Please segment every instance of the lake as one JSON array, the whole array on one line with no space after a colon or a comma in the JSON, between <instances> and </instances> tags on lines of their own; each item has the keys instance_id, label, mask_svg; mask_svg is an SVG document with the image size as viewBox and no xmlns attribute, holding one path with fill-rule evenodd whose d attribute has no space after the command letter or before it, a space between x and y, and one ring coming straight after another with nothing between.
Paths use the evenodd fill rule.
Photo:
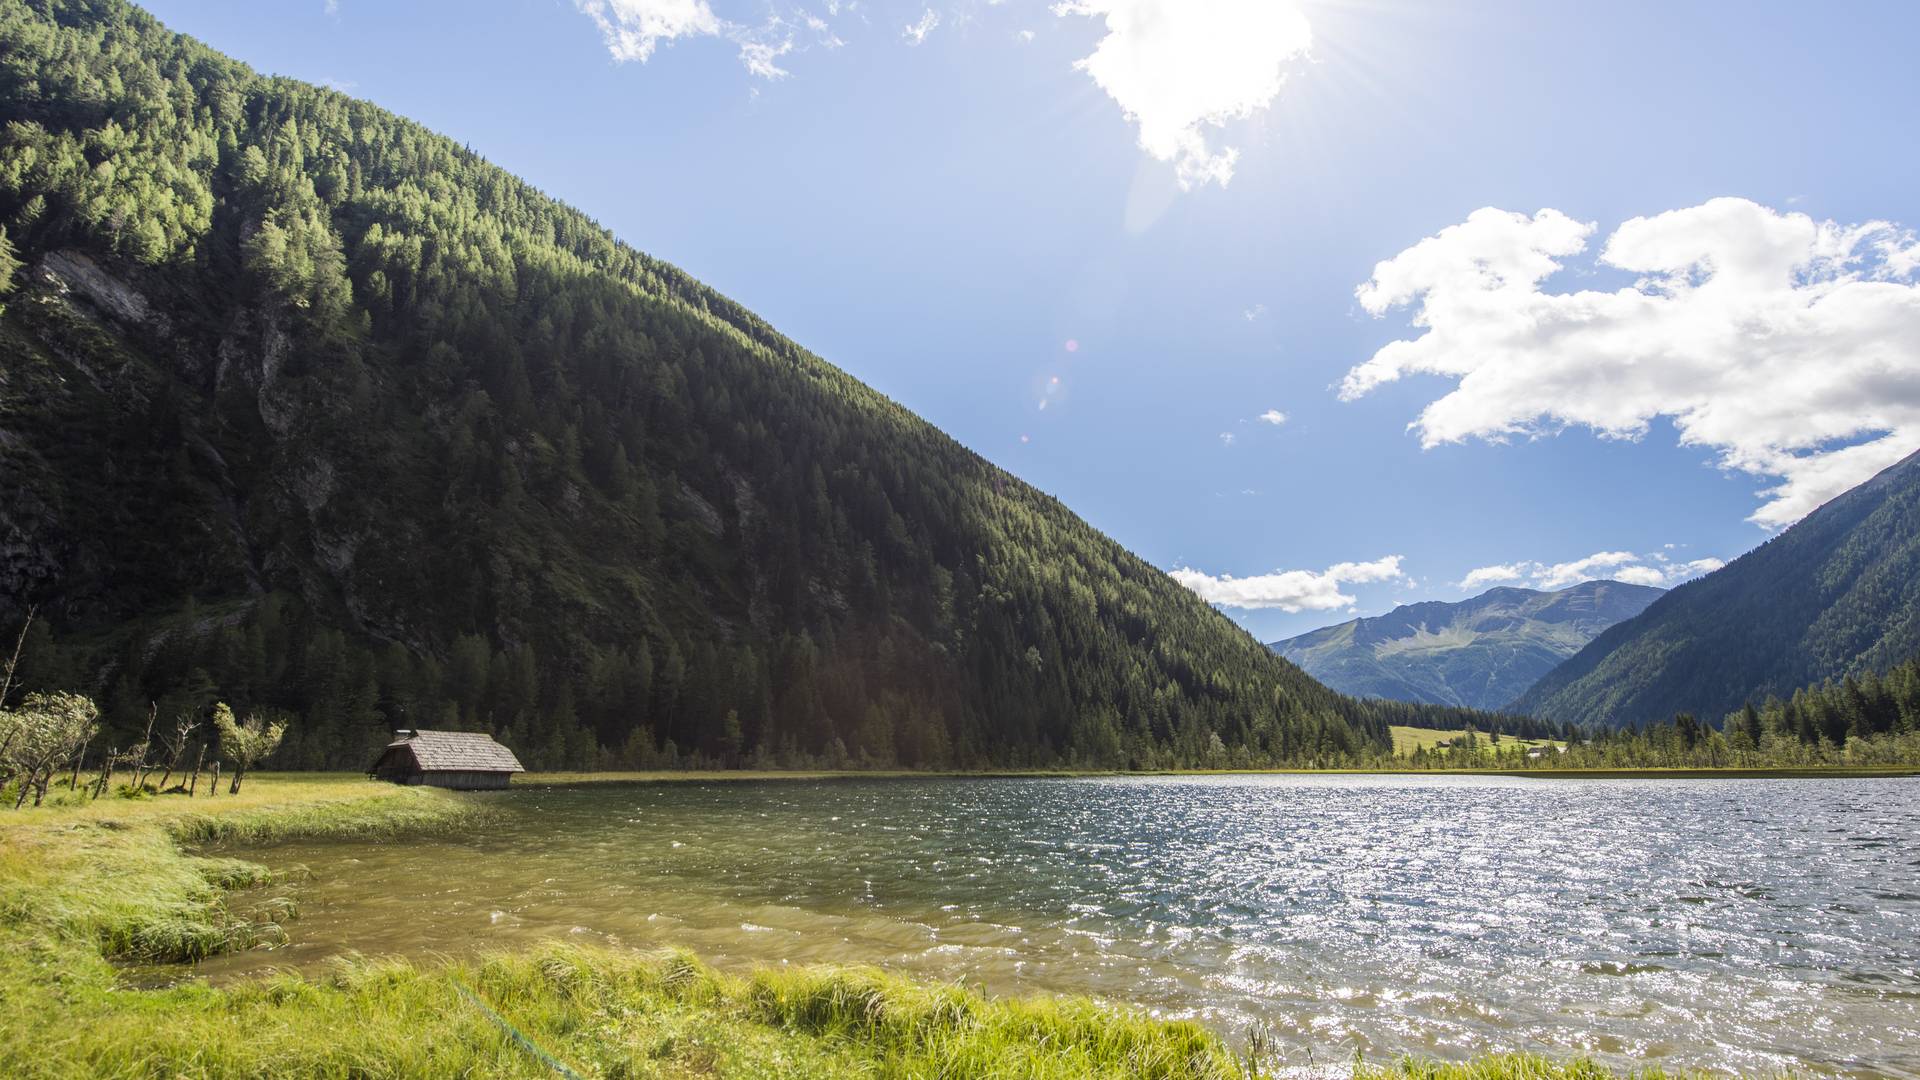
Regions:
<instances>
[{"instance_id":1,"label":"lake","mask_svg":"<svg viewBox=\"0 0 1920 1080\"><path fill-rule=\"evenodd\" d=\"M1407 1053L1453 1058L1509 1049L1754 1073L1787 1069L1861 1076L1920 1076L1920 783L1907 780L1579 780L1382 776L684 782L521 789L482 797L501 812L483 833L398 841L283 844L250 853L273 867L308 866L288 947L216 959L201 970L217 980L283 966L311 970L348 951L426 957L561 937L630 947L686 946L722 968L768 963L867 963L1001 993L1080 992L1206 1023L1238 1042L1253 1023L1269 1025L1292 1064Z\"/></svg>"}]
</instances>

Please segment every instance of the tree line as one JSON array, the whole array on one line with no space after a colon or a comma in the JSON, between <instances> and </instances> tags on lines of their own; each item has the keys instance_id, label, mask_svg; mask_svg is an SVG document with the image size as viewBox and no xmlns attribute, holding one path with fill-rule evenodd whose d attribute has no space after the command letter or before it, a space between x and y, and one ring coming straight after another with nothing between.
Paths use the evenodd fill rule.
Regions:
<instances>
[{"instance_id":1,"label":"tree line","mask_svg":"<svg viewBox=\"0 0 1920 1080\"><path fill-rule=\"evenodd\" d=\"M1798 689L1786 698L1770 697L1757 705L1751 701L1714 723L1683 712L1664 722L1590 731L1570 726L1558 733L1565 750L1531 755L1511 743L1503 751L1495 741L1468 737L1449 745L1415 752L1415 766L1441 768L1480 767L1564 769L1661 768L1783 768L1833 766L1920 766L1920 657L1914 657L1885 672L1845 677Z\"/></svg>"},{"instance_id":2,"label":"tree line","mask_svg":"<svg viewBox=\"0 0 1920 1080\"><path fill-rule=\"evenodd\" d=\"M85 696L68 692L30 692L16 703L11 703L28 634L23 628L10 655L0 665L0 801L10 794L12 807L19 810L31 796L33 806L42 806L64 771L69 796L97 799L111 790L130 798L159 793L197 794L207 746L207 727L218 740L207 794L217 793L222 760L232 762L228 794L237 795L247 771L274 753L284 736L286 723L256 715L239 720L225 703L214 703L206 720L190 708L174 715L169 724L156 731L158 708L150 708L147 724L138 741L129 747L93 747L101 732L98 707ZM82 773L91 760L98 773L83 785ZM118 768L125 779L117 789L112 785ZM190 773L185 770L188 750L194 751ZM170 786L176 772L184 779L180 786ZM147 783L154 772L160 775L156 783Z\"/></svg>"}]
</instances>

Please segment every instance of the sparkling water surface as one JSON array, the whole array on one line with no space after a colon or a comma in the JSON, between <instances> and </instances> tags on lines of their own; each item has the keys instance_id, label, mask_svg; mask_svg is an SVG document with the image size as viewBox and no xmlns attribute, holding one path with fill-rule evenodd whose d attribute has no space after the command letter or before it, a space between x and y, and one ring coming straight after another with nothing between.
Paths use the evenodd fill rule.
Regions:
<instances>
[{"instance_id":1,"label":"sparkling water surface","mask_svg":"<svg viewBox=\"0 0 1920 1080\"><path fill-rule=\"evenodd\" d=\"M486 829L442 838L280 844L250 854L274 867L307 866L289 946L218 959L200 970L218 980L286 966L315 972L346 952L427 957L562 938L642 948L683 945L724 968L787 962L865 963L1003 992L1074 991L1198 1020L1237 1040L1256 1022L1271 1028L1292 1064L1407 1053L1453 1058L1509 1049L1740 1072L1920 1077L1920 780L1584 780L1379 776L1268 776L1219 778L799 780L532 788L481 796L501 812Z\"/></svg>"}]
</instances>

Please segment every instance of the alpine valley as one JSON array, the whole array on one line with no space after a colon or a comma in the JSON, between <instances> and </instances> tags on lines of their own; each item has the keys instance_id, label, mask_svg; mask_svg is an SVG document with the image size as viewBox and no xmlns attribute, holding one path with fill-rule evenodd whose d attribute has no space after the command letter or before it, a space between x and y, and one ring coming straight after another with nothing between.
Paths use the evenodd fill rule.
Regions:
<instances>
[{"instance_id":1,"label":"alpine valley","mask_svg":"<svg viewBox=\"0 0 1920 1080\"><path fill-rule=\"evenodd\" d=\"M1399 606L1383 616L1359 618L1273 643L1270 647L1330 687L1351 695L1496 710L1512 702L1543 676L1605 630L1640 613L1663 593L1657 588L1614 581L1589 581L1553 592L1501 586L1456 604L1436 601Z\"/></svg>"},{"instance_id":2,"label":"alpine valley","mask_svg":"<svg viewBox=\"0 0 1920 1080\"><path fill-rule=\"evenodd\" d=\"M1897 137L1920 90L1920 5L1815 5L1325 4L1296 0L461 0L457 1L0 0L0 1079L637 1080L1594 1080L1761 1076L1920 1077L1920 453L1920 407L1920 149Z\"/></svg>"}]
</instances>

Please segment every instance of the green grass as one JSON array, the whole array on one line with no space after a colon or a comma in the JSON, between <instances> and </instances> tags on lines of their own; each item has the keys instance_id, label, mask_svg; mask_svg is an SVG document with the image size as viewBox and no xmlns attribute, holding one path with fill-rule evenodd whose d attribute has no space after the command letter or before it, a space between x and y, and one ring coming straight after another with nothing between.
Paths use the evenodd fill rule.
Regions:
<instances>
[{"instance_id":1,"label":"green grass","mask_svg":"<svg viewBox=\"0 0 1920 1080\"><path fill-rule=\"evenodd\" d=\"M244 859L186 848L298 836L389 837L404 831L472 825L483 821L488 797L376 785L359 778L256 776L238 797L118 799L0 814L0 1075L23 1078L134 1077L541 1077L558 1075L527 1043L584 1077L868 1077L1225 1080L1259 1075L1216 1032L1070 997L988 998L957 986L917 983L869 969L775 968L738 976L718 973L683 953L648 955L556 944L475 961L420 966L397 960L355 960L318 979L287 974L220 988L190 979L162 989L135 989L117 961L180 962L274 938L290 911L274 900L271 874ZM1352 1066L1356 1076L1464 1080L1607 1076L1588 1064L1559 1065L1532 1058L1489 1058L1463 1066L1413 1062Z\"/></svg>"},{"instance_id":2,"label":"green grass","mask_svg":"<svg viewBox=\"0 0 1920 1080\"><path fill-rule=\"evenodd\" d=\"M1409 756L1417 749L1431 749L1462 736L1464 731L1393 725L1391 729L1395 756ZM1491 744L1485 732L1476 735L1484 755L1490 756L1496 751L1510 754L1516 748L1523 750L1561 744L1551 740L1530 740L1503 736L1498 746Z\"/></svg>"}]
</instances>

